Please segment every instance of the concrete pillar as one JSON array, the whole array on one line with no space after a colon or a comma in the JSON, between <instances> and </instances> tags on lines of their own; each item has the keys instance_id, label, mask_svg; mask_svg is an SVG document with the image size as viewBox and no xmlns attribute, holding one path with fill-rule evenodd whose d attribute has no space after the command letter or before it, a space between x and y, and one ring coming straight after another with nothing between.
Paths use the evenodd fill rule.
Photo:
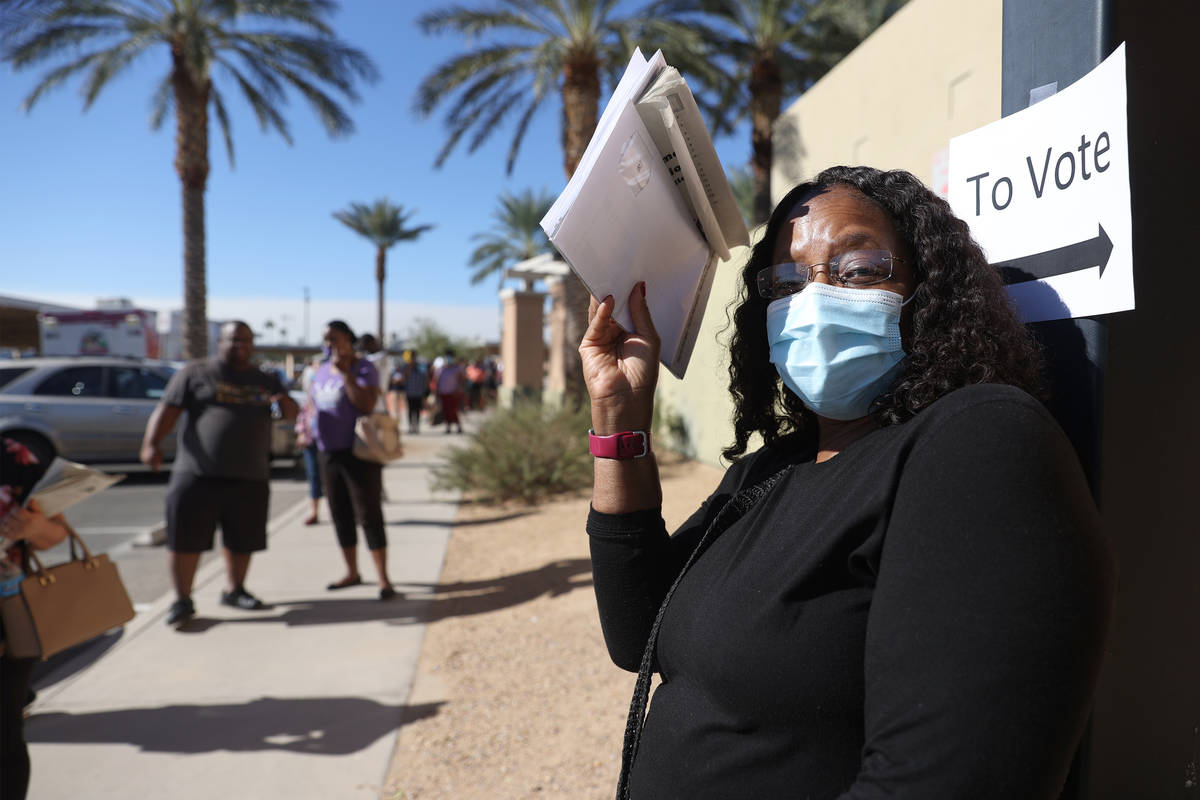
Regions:
<instances>
[{"instance_id":1,"label":"concrete pillar","mask_svg":"<svg viewBox=\"0 0 1200 800\"><path fill-rule=\"evenodd\" d=\"M565 382L566 312L566 287L564 279L560 277L545 278L552 304L549 317L549 351L546 390L543 402L549 405L561 406L565 392Z\"/></svg>"},{"instance_id":2,"label":"concrete pillar","mask_svg":"<svg viewBox=\"0 0 1200 800\"><path fill-rule=\"evenodd\" d=\"M527 397L540 400L544 382L546 349L543 337L543 312L545 293L506 289L499 292L503 309L501 352L504 371L498 399L503 407L511 407L517 397Z\"/></svg>"}]
</instances>

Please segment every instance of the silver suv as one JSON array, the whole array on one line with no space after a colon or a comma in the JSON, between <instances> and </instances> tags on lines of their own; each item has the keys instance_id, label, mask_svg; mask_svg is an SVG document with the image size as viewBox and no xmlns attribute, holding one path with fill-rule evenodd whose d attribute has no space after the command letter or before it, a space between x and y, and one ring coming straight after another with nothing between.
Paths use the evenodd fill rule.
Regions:
<instances>
[{"instance_id":1,"label":"silver suv","mask_svg":"<svg viewBox=\"0 0 1200 800\"><path fill-rule=\"evenodd\" d=\"M170 362L104 357L61 357L0 361L0 434L26 443L45 454L48 448L67 459L84 462L136 462L148 418L164 392L167 382L177 368ZM175 436L168 436L162 445L166 459L174 457Z\"/></svg>"}]
</instances>

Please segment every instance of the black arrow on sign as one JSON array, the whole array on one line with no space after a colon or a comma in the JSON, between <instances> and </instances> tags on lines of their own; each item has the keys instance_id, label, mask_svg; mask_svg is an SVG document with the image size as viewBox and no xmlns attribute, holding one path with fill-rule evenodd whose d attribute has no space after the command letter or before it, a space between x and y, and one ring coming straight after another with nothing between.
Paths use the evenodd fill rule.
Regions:
<instances>
[{"instance_id":1,"label":"black arrow on sign","mask_svg":"<svg viewBox=\"0 0 1200 800\"><path fill-rule=\"evenodd\" d=\"M995 268L999 270L1006 284L1011 284L1073 272L1099 265L1101 278L1112 252L1112 243L1102 225L1098 225L1098 235L1093 238L1048 251L994 264Z\"/></svg>"}]
</instances>

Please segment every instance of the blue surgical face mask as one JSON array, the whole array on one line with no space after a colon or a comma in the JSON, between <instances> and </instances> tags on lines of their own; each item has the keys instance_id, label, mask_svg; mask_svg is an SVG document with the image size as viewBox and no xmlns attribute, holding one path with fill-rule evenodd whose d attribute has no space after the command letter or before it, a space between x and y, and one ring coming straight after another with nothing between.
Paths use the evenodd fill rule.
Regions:
<instances>
[{"instance_id":1,"label":"blue surgical face mask","mask_svg":"<svg viewBox=\"0 0 1200 800\"><path fill-rule=\"evenodd\" d=\"M873 400L887 390L898 374L905 354L902 349L899 321L903 302L899 294L887 290L857 289L812 282L800 292L771 302L767 307L766 323L771 360L786 385L816 414L830 419L843 420L857 419L866 415Z\"/></svg>"},{"instance_id":2,"label":"blue surgical face mask","mask_svg":"<svg viewBox=\"0 0 1200 800\"><path fill-rule=\"evenodd\" d=\"M329 345L322 345L322 354L323 360L329 360L332 356L333 352L333 348Z\"/></svg>"}]
</instances>

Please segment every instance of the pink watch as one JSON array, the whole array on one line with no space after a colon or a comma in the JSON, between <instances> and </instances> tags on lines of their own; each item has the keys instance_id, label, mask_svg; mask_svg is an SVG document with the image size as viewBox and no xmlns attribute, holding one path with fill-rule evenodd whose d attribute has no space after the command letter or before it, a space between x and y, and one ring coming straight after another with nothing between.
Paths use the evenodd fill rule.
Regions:
<instances>
[{"instance_id":1,"label":"pink watch","mask_svg":"<svg viewBox=\"0 0 1200 800\"><path fill-rule=\"evenodd\" d=\"M620 460L627 460L646 456L649 452L649 435L644 431L625 431L609 435L596 435L593 429L588 430L590 454L596 457Z\"/></svg>"}]
</instances>

